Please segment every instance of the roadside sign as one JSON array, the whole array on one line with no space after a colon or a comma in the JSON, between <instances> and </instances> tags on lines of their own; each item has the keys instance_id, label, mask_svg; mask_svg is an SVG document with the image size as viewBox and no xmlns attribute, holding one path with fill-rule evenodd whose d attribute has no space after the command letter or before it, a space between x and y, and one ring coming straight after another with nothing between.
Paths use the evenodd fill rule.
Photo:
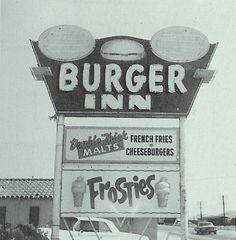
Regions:
<instances>
[{"instance_id":1,"label":"roadside sign","mask_svg":"<svg viewBox=\"0 0 236 240\"><path fill-rule=\"evenodd\" d=\"M55 164L55 180L53 206L53 218L52 239L59 239L59 214L64 215L116 217L181 217L181 233L182 239L188 239L188 221L186 207L185 168L185 137L184 122L190 111L201 84L206 83L213 77L214 71L207 70L217 44L210 44L205 35L192 28L180 26L169 27L159 31L149 40L126 36L113 36L100 39L96 39L86 30L79 27L68 25L51 27L41 34L38 41L30 41L40 67L31 69L34 77L45 82L58 119L57 120L57 138ZM179 129L151 128L115 128L67 127L64 131L64 117L150 117L179 118Z\"/></svg>"},{"instance_id":2,"label":"roadside sign","mask_svg":"<svg viewBox=\"0 0 236 240\"><path fill-rule=\"evenodd\" d=\"M128 36L115 36L95 40L87 30L75 26L63 25L50 28L41 34L38 41L31 41L39 66L50 68L52 75L45 75L44 80L56 113L69 117L97 116L104 117L172 117L187 116L189 112L202 82L200 78L195 78L195 72L200 69L206 71L217 44L210 44L205 36L197 30L186 27L174 27L166 28L154 34L151 40L147 40Z\"/></svg>"},{"instance_id":3,"label":"roadside sign","mask_svg":"<svg viewBox=\"0 0 236 240\"><path fill-rule=\"evenodd\" d=\"M64 154L64 162L79 163L77 162L84 163L134 163L178 163L179 157L179 138L178 129L174 128L142 128L120 127L116 128L108 127L65 127Z\"/></svg>"},{"instance_id":4,"label":"roadside sign","mask_svg":"<svg viewBox=\"0 0 236 240\"><path fill-rule=\"evenodd\" d=\"M111 169L107 170L86 168L88 169L64 169L62 172L62 184L61 207L61 213L63 216L75 214L79 216L121 217L166 217L170 216L175 217L179 216L180 210L179 170L175 170L169 171L157 169L149 170L136 170L122 169L122 166L119 170Z\"/></svg>"}]
</instances>

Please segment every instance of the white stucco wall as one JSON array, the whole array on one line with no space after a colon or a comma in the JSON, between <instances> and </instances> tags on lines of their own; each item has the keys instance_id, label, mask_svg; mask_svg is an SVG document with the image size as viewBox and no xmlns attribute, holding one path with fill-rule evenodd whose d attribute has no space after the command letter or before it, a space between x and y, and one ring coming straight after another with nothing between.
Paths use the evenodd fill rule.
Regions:
<instances>
[{"instance_id":1,"label":"white stucco wall","mask_svg":"<svg viewBox=\"0 0 236 240\"><path fill-rule=\"evenodd\" d=\"M28 224L29 222L29 216L30 208L31 206L35 206L40 207L39 220L39 226L43 226L47 224L52 218L52 199L24 199L21 198L17 199L0 199L0 206L6 207L6 223L10 223L14 228L17 224Z\"/></svg>"}]
</instances>

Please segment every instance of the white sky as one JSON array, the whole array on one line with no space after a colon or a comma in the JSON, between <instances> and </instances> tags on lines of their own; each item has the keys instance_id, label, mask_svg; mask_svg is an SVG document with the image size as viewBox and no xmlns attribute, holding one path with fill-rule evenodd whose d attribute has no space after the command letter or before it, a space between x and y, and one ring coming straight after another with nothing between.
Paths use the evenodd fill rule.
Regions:
<instances>
[{"instance_id":1,"label":"white sky","mask_svg":"<svg viewBox=\"0 0 236 240\"><path fill-rule=\"evenodd\" d=\"M0 97L1 119L0 130L1 134L0 143L1 158L0 177L53 177L53 171L55 143L55 122L49 121L48 116L55 114L47 92L43 83L34 81L29 68L37 64L30 44L28 39L36 40L43 31L52 26L63 24L71 24L80 26L91 32L95 38L99 38L116 35L127 35L149 39L159 30L167 26L180 25L196 28L205 34L211 43L220 42L209 68L217 71L216 76L212 83L202 85L186 123L186 146L188 199L190 215L199 214L199 202L203 201L203 213L222 213L221 195L225 194L226 204L226 210L236 210L236 160L235 156L236 142L236 97L235 93L236 85L235 77L236 55L236 0L230 0L129 0L103 0L99 1L81 0L1 0L1 78ZM126 124L131 125L132 120ZM84 120L79 120L83 124Z\"/></svg>"}]
</instances>

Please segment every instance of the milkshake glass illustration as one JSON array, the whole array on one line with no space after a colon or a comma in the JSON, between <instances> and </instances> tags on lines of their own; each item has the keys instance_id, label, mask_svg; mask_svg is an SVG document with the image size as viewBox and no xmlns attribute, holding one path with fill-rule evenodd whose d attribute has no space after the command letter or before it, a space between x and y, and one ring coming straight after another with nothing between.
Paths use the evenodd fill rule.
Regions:
<instances>
[{"instance_id":1,"label":"milkshake glass illustration","mask_svg":"<svg viewBox=\"0 0 236 240\"><path fill-rule=\"evenodd\" d=\"M157 199L158 205L158 207L163 208L163 207L167 207L167 203L170 192L170 185L167 181L167 179L166 177L162 177L155 185L155 191Z\"/></svg>"},{"instance_id":2,"label":"milkshake glass illustration","mask_svg":"<svg viewBox=\"0 0 236 240\"><path fill-rule=\"evenodd\" d=\"M86 183L84 181L83 177L79 176L76 180L72 182L72 186L71 190L73 195L73 200L75 208L76 207L81 207L83 205L83 201L84 195L86 191Z\"/></svg>"}]
</instances>

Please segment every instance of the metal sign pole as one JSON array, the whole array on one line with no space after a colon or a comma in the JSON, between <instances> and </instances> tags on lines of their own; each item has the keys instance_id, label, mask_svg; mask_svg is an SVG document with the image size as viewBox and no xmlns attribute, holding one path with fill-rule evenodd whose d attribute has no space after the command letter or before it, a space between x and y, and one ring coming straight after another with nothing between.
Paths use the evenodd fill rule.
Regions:
<instances>
[{"instance_id":1,"label":"metal sign pole","mask_svg":"<svg viewBox=\"0 0 236 240\"><path fill-rule=\"evenodd\" d=\"M184 116L179 118L180 138L180 210L181 230L181 240L188 240L188 217L186 203L186 188L185 169L185 126L186 116L185 118Z\"/></svg>"},{"instance_id":2,"label":"metal sign pole","mask_svg":"<svg viewBox=\"0 0 236 240\"><path fill-rule=\"evenodd\" d=\"M55 160L54 167L54 185L53 204L52 225L52 234L51 239L54 240L59 240L59 236L60 216L60 210L61 190L61 177L62 163L63 145L64 125L64 115L58 115L57 121L57 125L56 146Z\"/></svg>"}]
</instances>

